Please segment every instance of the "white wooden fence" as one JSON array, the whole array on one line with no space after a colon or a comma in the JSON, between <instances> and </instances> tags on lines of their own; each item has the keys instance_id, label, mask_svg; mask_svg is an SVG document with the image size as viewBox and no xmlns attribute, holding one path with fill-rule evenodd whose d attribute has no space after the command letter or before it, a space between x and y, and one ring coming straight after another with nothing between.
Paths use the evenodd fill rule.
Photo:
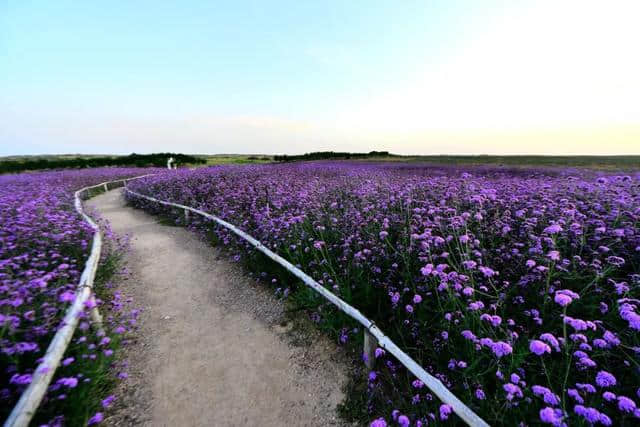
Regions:
<instances>
[{"instance_id":1,"label":"white wooden fence","mask_svg":"<svg viewBox=\"0 0 640 427\"><path fill-rule=\"evenodd\" d=\"M61 323L61 328L57 331L47 349L42 361L36 368L33 374L31 383L23 393L4 424L5 427L26 427L33 417L45 394L49 385L72 338L79 321L78 315L82 312L86 301L94 298L92 291L93 284L99 261L102 247L102 234L98 226L84 211L82 204L82 198L87 195L91 189L103 187L106 192L111 184L125 185L128 180L141 178L148 175L143 175L134 178L109 181L83 188L75 192L74 197L75 209L94 230L93 240L90 254L80 278L74 301L68 309ZM93 324L98 330L102 330L102 320L97 308L95 306L91 311L91 317Z\"/></svg>"}]
</instances>

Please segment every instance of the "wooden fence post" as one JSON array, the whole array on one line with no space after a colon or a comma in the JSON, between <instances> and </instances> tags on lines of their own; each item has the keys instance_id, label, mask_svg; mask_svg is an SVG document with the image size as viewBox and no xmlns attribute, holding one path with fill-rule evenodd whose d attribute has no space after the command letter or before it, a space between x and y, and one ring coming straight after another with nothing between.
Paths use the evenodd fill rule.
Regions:
<instances>
[{"instance_id":1,"label":"wooden fence post","mask_svg":"<svg viewBox=\"0 0 640 427\"><path fill-rule=\"evenodd\" d=\"M108 191L108 187L107 183L104 183L104 189L106 193Z\"/></svg>"},{"instance_id":2,"label":"wooden fence post","mask_svg":"<svg viewBox=\"0 0 640 427\"><path fill-rule=\"evenodd\" d=\"M190 216L190 211L188 209L184 209L184 213L185 223L187 223L188 225Z\"/></svg>"},{"instance_id":3,"label":"wooden fence post","mask_svg":"<svg viewBox=\"0 0 640 427\"><path fill-rule=\"evenodd\" d=\"M90 317L92 321L94 329L100 332L100 335L104 335L103 323L103 319L96 305L90 311ZM93 304L96 304L94 295L89 298L93 301Z\"/></svg>"},{"instance_id":4,"label":"wooden fence post","mask_svg":"<svg viewBox=\"0 0 640 427\"><path fill-rule=\"evenodd\" d=\"M377 340L365 327L364 332L364 344L363 355L365 358L365 363L368 369L371 370L374 368L375 362L375 350L377 346Z\"/></svg>"}]
</instances>

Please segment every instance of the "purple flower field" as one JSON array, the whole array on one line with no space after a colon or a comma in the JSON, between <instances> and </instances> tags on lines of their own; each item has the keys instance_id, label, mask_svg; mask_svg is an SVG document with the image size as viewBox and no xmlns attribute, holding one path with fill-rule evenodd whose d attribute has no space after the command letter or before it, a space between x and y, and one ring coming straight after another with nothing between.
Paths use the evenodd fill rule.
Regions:
<instances>
[{"instance_id":1,"label":"purple flower field","mask_svg":"<svg viewBox=\"0 0 640 427\"><path fill-rule=\"evenodd\" d=\"M30 382L35 369L58 328L67 308L74 299L77 285L91 248L93 231L74 210L74 191L86 186L123 177L141 175L143 170L135 168L105 168L68 171L35 173L0 176L0 401L2 420L6 417ZM98 376L111 362L117 336L130 326L117 323L127 319L118 314L123 304L117 292L109 294L109 305L101 308L107 322L107 330L117 330L105 336L98 336L90 329L88 313L85 313L74 338L39 410L36 420L49 421L51 425L60 425L71 418L75 423L86 421L92 406L87 399L104 389L109 380ZM107 228L103 262L110 257L109 244L115 249L122 249ZM85 404L78 405L77 397Z\"/></svg>"},{"instance_id":2,"label":"purple flower field","mask_svg":"<svg viewBox=\"0 0 640 427\"><path fill-rule=\"evenodd\" d=\"M319 163L210 168L149 177L129 184L134 191L208 211L240 227L295 264L376 322L391 338L489 423L505 425L637 425L640 417L640 179L640 174L603 174L589 171L434 167L416 164ZM376 350L377 365L358 395L347 398L360 404L360 412L350 416L376 426L460 423L459 419L381 349ZM277 293L308 309L311 319L345 345L360 345L362 332L346 317L225 231L196 218L190 226L228 248L235 260L243 260L256 274L273 283ZM169 214L167 209L130 197L133 204L154 212Z\"/></svg>"}]
</instances>

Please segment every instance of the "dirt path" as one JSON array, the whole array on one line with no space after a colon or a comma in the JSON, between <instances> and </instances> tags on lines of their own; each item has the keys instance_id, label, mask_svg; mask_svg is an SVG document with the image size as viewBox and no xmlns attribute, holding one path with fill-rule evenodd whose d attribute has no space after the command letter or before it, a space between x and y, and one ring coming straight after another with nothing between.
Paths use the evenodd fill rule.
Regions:
<instances>
[{"instance_id":1,"label":"dirt path","mask_svg":"<svg viewBox=\"0 0 640 427\"><path fill-rule=\"evenodd\" d=\"M342 399L341 387L345 380L344 366L333 345L321 336L314 336L301 346L292 345L290 327L284 324L283 306L266 288L258 285L222 254L185 229L158 224L155 217L126 206L118 189L89 200L86 205L93 207L110 222L115 233L132 235L132 249L126 259L130 272L117 287L134 297L136 304L143 308L137 340L126 350L129 378L121 387L117 410L107 421L112 425L186 426L284 426L319 426L340 424L334 408Z\"/></svg>"}]
</instances>

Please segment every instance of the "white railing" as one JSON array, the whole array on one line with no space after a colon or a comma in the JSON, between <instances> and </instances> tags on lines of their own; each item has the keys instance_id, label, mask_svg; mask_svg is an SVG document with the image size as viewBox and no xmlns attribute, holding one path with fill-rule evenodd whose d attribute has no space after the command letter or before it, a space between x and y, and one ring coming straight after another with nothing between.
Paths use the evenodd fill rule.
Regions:
<instances>
[{"instance_id":1,"label":"white railing","mask_svg":"<svg viewBox=\"0 0 640 427\"><path fill-rule=\"evenodd\" d=\"M373 351L376 345L386 350L419 379L443 402L450 405L455 413L470 426L479 426L488 427L488 424L461 401L443 385L441 381L429 374L416 362L404 352L371 321L356 309L328 290L291 263L269 249L253 237L239 229L235 226L213 215L198 209L176 203L164 201L132 191L125 186L125 190L128 194L167 206L183 209L187 220L190 212L203 216L230 230L237 235L248 242L259 251L283 267L341 310L361 324L364 328L365 334L365 347L364 351L368 360L368 366L371 367L374 358Z\"/></svg>"},{"instance_id":2,"label":"white railing","mask_svg":"<svg viewBox=\"0 0 640 427\"><path fill-rule=\"evenodd\" d=\"M99 261L102 247L102 234L97 224L84 211L82 204L82 196L94 188L103 187L106 192L110 184L121 183L125 186L127 181L144 177L150 174L131 178L109 181L80 189L74 193L75 210L94 230L93 241L90 254L80 278L74 301L68 309L61 323L61 327L54 336L41 362L36 368L33 374L31 383L23 393L7 419L5 420L4 427L26 427L33 417L44 396L56 370L72 338L79 321L79 314L83 311L86 301L94 298L92 291L93 284ZM95 327L102 332L102 320L97 308L95 306L91 311L91 318Z\"/></svg>"}]
</instances>

